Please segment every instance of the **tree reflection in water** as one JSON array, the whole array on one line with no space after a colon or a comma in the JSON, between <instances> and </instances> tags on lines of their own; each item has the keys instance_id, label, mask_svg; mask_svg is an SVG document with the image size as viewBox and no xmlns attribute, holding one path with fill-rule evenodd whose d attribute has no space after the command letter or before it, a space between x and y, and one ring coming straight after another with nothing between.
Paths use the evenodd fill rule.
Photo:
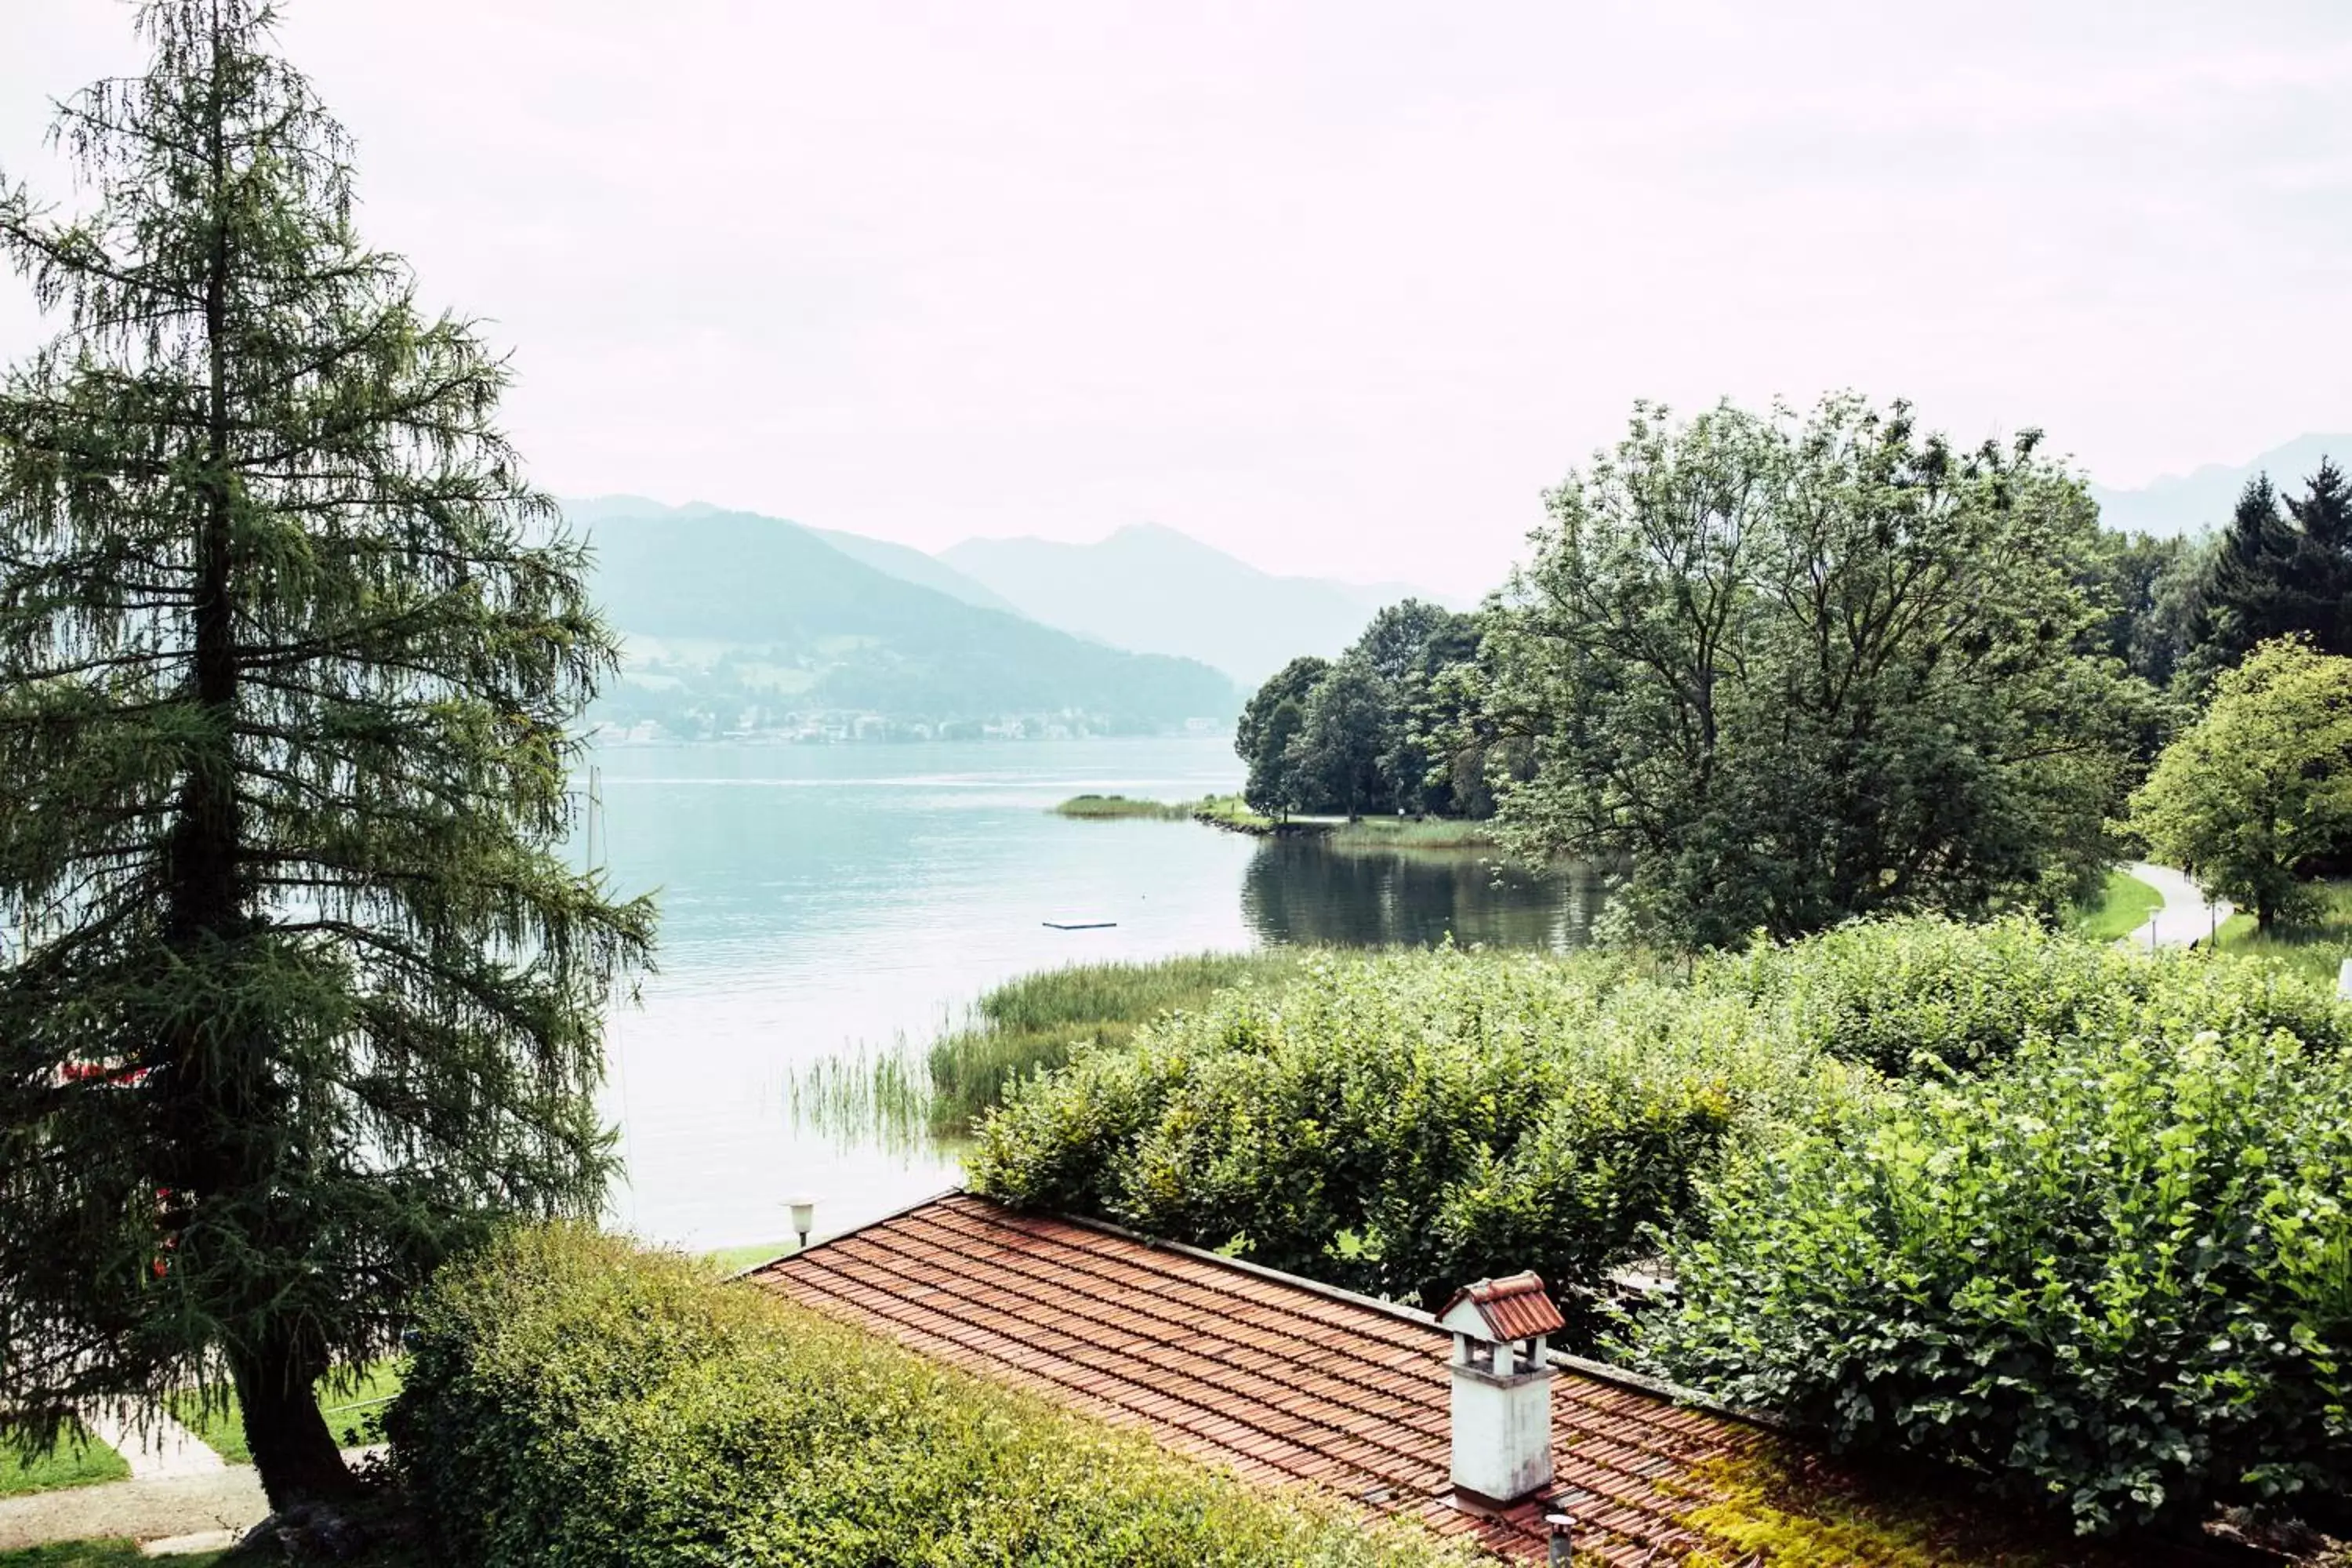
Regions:
<instances>
[{"instance_id":1,"label":"tree reflection in water","mask_svg":"<svg viewBox=\"0 0 2352 1568\"><path fill-rule=\"evenodd\" d=\"M1505 864L1493 851L1446 851L1338 847L1308 836L1264 839L1246 870L1241 897L1244 922L1265 942L1361 946L1434 944L1450 934L1457 944L1561 950L1584 945L1607 894L1600 868L1578 863L1537 873Z\"/></svg>"}]
</instances>

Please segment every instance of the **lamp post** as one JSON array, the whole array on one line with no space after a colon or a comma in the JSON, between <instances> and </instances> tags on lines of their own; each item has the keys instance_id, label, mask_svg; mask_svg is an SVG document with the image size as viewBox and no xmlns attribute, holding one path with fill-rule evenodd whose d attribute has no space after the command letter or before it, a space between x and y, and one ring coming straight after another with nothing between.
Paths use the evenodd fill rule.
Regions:
<instances>
[{"instance_id":1,"label":"lamp post","mask_svg":"<svg viewBox=\"0 0 2352 1568\"><path fill-rule=\"evenodd\" d=\"M797 1234L799 1249L806 1249L813 1228L814 1199L807 1196L796 1196L786 1200L785 1205L790 1211L793 1229Z\"/></svg>"}]
</instances>

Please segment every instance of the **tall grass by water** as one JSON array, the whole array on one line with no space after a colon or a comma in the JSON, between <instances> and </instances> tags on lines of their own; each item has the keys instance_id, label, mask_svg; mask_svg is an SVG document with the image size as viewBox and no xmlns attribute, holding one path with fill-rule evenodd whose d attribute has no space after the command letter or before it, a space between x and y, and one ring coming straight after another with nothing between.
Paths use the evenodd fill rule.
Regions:
<instances>
[{"instance_id":1,"label":"tall grass by water","mask_svg":"<svg viewBox=\"0 0 2352 1568\"><path fill-rule=\"evenodd\" d=\"M887 1047L824 1058L803 1072L792 1089L796 1120L845 1137L877 1137L892 1148L958 1139L1018 1080L1061 1067L1081 1049L1125 1047L1139 1027L1167 1014L1197 1010L1227 988L1280 985L1297 973L1318 950L1285 948L1245 952L1204 952L1150 961L1076 964L1015 978L984 994L960 1024L922 1047L902 1038Z\"/></svg>"},{"instance_id":2,"label":"tall grass by water","mask_svg":"<svg viewBox=\"0 0 2352 1568\"><path fill-rule=\"evenodd\" d=\"M1097 821L1137 820L1195 821L1250 833L1263 833L1276 826L1275 820L1253 811L1240 795L1213 795L1192 800L1170 802L1117 795L1084 794L1066 799L1052 808L1054 814L1076 820Z\"/></svg>"},{"instance_id":3,"label":"tall grass by water","mask_svg":"<svg viewBox=\"0 0 2352 1568\"><path fill-rule=\"evenodd\" d=\"M1083 794L1060 803L1053 809L1057 816L1084 820L1190 820L1199 809L1202 803L1192 801L1166 802L1116 795Z\"/></svg>"},{"instance_id":4,"label":"tall grass by water","mask_svg":"<svg viewBox=\"0 0 2352 1568\"><path fill-rule=\"evenodd\" d=\"M1440 850L1493 848L1499 843L1490 823L1456 818L1368 817L1331 826L1327 840L1339 847L1371 847Z\"/></svg>"}]
</instances>

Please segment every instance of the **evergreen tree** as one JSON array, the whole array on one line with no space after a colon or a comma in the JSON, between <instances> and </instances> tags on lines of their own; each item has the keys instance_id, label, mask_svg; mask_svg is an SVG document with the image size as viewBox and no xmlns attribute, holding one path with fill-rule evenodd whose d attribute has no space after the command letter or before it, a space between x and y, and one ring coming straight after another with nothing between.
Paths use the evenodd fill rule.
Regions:
<instances>
[{"instance_id":1,"label":"evergreen tree","mask_svg":"<svg viewBox=\"0 0 2352 1568\"><path fill-rule=\"evenodd\" d=\"M2195 645L2182 665L2192 685L2200 689L2268 640L2303 637L2322 653L2352 655L2352 495L2340 470L2325 459L2302 497L2280 497L2265 474L2249 481L2210 557L2200 593Z\"/></svg>"},{"instance_id":2,"label":"evergreen tree","mask_svg":"<svg viewBox=\"0 0 2352 1568\"><path fill-rule=\"evenodd\" d=\"M2352 489L2332 460L2324 458L2319 468L2307 481L2305 496L2283 498L2285 508L2299 534L2294 585L2300 598L2301 627L2323 653L2352 656Z\"/></svg>"},{"instance_id":3,"label":"evergreen tree","mask_svg":"<svg viewBox=\"0 0 2352 1568\"><path fill-rule=\"evenodd\" d=\"M60 107L56 133L91 196L79 218L54 218L19 186L0 184L0 243L61 331L0 382L0 1417L47 1440L71 1403L179 1387L226 1367L272 1502L336 1493L351 1483L312 1396L317 1379L393 1350L413 1295L439 1260L507 1214L592 1213L610 1168L609 1140L593 1111L603 1004L650 949L653 912L564 866L572 720L615 659L615 642L583 596L583 563L493 422L507 373L465 321L422 313L405 264L359 241L345 138L299 74L270 50L270 11L257 0L152 0L138 16L153 57L145 76L100 83Z\"/></svg>"}]
</instances>

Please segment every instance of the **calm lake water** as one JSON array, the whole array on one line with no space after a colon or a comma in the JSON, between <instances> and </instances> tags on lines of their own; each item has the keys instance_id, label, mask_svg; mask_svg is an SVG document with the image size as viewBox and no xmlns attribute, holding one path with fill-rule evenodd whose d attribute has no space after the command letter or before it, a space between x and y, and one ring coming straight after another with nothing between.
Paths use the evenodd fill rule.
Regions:
<instances>
[{"instance_id":1,"label":"calm lake water","mask_svg":"<svg viewBox=\"0 0 2352 1568\"><path fill-rule=\"evenodd\" d=\"M616 748L602 754L601 856L622 891L657 890L662 909L660 970L612 1020L606 1113L621 1129L626 1181L614 1188L611 1218L646 1237L697 1247L734 1246L784 1234L780 1201L796 1191L816 1197L821 1232L846 1228L957 1182L952 1157L835 1138L796 1122L792 1089L808 1064L845 1052L928 1039L1002 979L1065 963L1300 942L1371 945L1439 941L1564 948L1583 939L1595 893L1588 879L1503 872L1480 855L1335 851L1307 840L1258 840L1185 822L1076 822L1052 815L1053 804L1087 790L1176 800L1238 787L1241 767L1223 739L902 746ZM1047 921L1117 921L1110 929L1060 932Z\"/></svg>"}]
</instances>

